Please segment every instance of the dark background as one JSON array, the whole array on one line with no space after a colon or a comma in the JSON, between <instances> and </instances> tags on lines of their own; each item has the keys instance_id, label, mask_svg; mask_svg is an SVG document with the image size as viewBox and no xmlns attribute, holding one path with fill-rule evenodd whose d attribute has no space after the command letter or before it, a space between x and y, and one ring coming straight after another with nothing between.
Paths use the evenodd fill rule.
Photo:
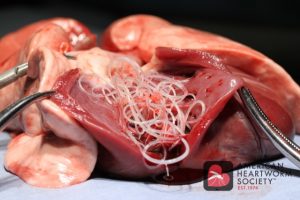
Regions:
<instances>
[{"instance_id":1,"label":"dark background","mask_svg":"<svg viewBox=\"0 0 300 200\"><path fill-rule=\"evenodd\" d=\"M285 68L298 83L300 83L299 63L300 29L300 15L299 6L289 1L273 0L275 1L223 0L183 0L179 1L173 0L129 0L125 1L108 0L104 1L90 0L66 1L50 0L40 1L31 0L22 2L11 0L0 4L0 36L17 29L21 26L40 19L58 16L73 17L83 22L94 31L99 33L109 24L114 20L127 15L140 13L144 13L156 15L163 17L175 23L189 26L220 34L245 44L267 55ZM0 51L6 51L2 49Z\"/></svg>"}]
</instances>

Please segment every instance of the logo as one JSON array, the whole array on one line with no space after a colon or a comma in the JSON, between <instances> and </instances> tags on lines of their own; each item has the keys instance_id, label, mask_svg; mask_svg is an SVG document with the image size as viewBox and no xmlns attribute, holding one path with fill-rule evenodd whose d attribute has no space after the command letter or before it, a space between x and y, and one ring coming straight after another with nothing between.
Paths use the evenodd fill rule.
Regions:
<instances>
[{"instance_id":1,"label":"logo","mask_svg":"<svg viewBox=\"0 0 300 200\"><path fill-rule=\"evenodd\" d=\"M235 175L237 190L257 190L262 189L267 185L271 185L275 183L278 179L284 178L291 177L293 173L292 174L292 169L286 168L283 163L279 163L275 162L276 163L272 163L252 165L246 167L235 171Z\"/></svg>"},{"instance_id":2,"label":"logo","mask_svg":"<svg viewBox=\"0 0 300 200\"><path fill-rule=\"evenodd\" d=\"M230 191L233 187L233 175L232 171L233 167L232 163L228 161L209 161L204 164L205 176L204 184L204 188L209 191Z\"/></svg>"}]
</instances>

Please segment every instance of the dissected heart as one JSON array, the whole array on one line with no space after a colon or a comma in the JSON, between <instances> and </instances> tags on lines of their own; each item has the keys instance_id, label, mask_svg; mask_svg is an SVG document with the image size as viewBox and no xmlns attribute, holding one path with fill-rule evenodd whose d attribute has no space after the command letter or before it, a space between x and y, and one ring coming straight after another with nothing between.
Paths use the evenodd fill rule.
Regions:
<instances>
[{"instance_id":1,"label":"dissected heart","mask_svg":"<svg viewBox=\"0 0 300 200\"><path fill-rule=\"evenodd\" d=\"M2 97L0 107L4 107L22 96L54 89L57 93L49 99L39 102L23 112L14 125L23 133L11 141L6 158L5 168L14 173L30 184L45 187L61 187L85 181L94 170L98 170L110 176L137 180L153 177L165 177L177 184L172 174L188 183L203 176L205 161L230 161L234 168L257 161L276 157L280 154L264 134L256 131L248 119L237 93L238 89L243 86L249 88L268 117L287 137L292 138L296 132L300 130L300 107L297 103L300 99L300 88L279 65L260 53L248 47L220 36L186 27L177 26L157 17L144 15L137 15L118 20L107 29L101 39L101 48L95 47L95 37L90 31L77 21L60 19L28 27L1 39L0 46L6 47L13 40L18 44L0 57L1 71L7 69L20 62L29 62L28 76L0 91ZM210 167L208 185L214 187L223 187L229 183L230 177L217 164ZM77 177L72 181L62 182L59 175L70 178ZM60 165L67 166L69 170L61 172ZM82 164L80 154L84 151ZM39 173L48 171L52 173Z\"/></svg>"}]
</instances>

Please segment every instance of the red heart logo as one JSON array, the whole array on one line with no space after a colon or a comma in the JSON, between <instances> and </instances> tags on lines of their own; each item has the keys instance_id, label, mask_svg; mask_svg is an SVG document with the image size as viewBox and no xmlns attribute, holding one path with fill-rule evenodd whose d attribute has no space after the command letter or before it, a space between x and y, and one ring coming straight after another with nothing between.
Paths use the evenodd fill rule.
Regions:
<instances>
[{"instance_id":1,"label":"red heart logo","mask_svg":"<svg viewBox=\"0 0 300 200\"><path fill-rule=\"evenodd\" d=\"M208 186L213 187L221 187L225 186L229 183L230 179L230 176L226 173L222 173L222 169L219 165L215 164L213 165L211 165L208 171Z\"/></svg>"}]
</instances>

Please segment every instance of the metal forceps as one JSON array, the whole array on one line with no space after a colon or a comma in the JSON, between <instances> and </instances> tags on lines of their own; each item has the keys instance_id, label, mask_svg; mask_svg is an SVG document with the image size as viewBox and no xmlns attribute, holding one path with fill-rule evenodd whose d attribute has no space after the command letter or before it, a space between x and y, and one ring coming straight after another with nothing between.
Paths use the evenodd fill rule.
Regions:
<instances>
[{"instance_id":1,"label":"metal forceps","mask_svg":"<svg viewBox=\"0 0 300 200\"><path fill-rule=\"evenodd\" d=\"M24 64L19 65L12 68L13 69L8 70L0 75L0 89L17 80L17 79L26 75L28 70L28 63L24 63Z\"/></svg>"},{"instance_id":2,"label":"metal forceps","mask_svg":"<svg viewBox=\"0 0 300 200\"><path fill-rule=\"evenodd\" d=\"M251 93L249 89L243 87L238 90L239 95L242 100L245 107L247 114L246 112L247 115L250 119L256 126L255 127L256 129L265 133L277 149L292 162L299 168L300 168L300 147L295 143L284 135L281 130L280 130L271 122L267 116L262 110Z\"/></svg>"},{"instance_id":3,"label":"metal forceps","mask_svg":"<svg viewBox=\"0 0 300 200\"><path fill-rule=\"evenodd\" d=\"M54 93L54 91L48 91L46 92L39 92L23 98L10 105L2 111L0 113L0 131L2 131L13 118L17 115L25 108L33 103L37 101L45 98L48 97ZM25 76L27 73L28 67L28 63L24 63L24 64L19 65L1 74L0 75L0 89L6 86L15 81L19 78Z\"/></svg>"},{"instance_id":4,"label":"metal forceps","mask_svg":"<svg viewBox=\"0 0 300 200\"><path fill-rule=\"evenodd\" d=\"M300 169L300 148L298 145L288 138L273 124L262 110L251 93L249 89L243 87L238 90L238 93L245 107L247 116L248 116L252 123L254 123L256 129L265 133L277 149ZM48 91L34 94L21 99L8 107L4 110L0 112L0 130L3 130L8 122L15 116L23 109L32 103L38 100L48 97L54 93L53 91ZM23 76L27 74L28 64L26 63L21 65L17 66L10 70L0 75L0 89L5 86Z\"/></svg>"}]
</instances>

